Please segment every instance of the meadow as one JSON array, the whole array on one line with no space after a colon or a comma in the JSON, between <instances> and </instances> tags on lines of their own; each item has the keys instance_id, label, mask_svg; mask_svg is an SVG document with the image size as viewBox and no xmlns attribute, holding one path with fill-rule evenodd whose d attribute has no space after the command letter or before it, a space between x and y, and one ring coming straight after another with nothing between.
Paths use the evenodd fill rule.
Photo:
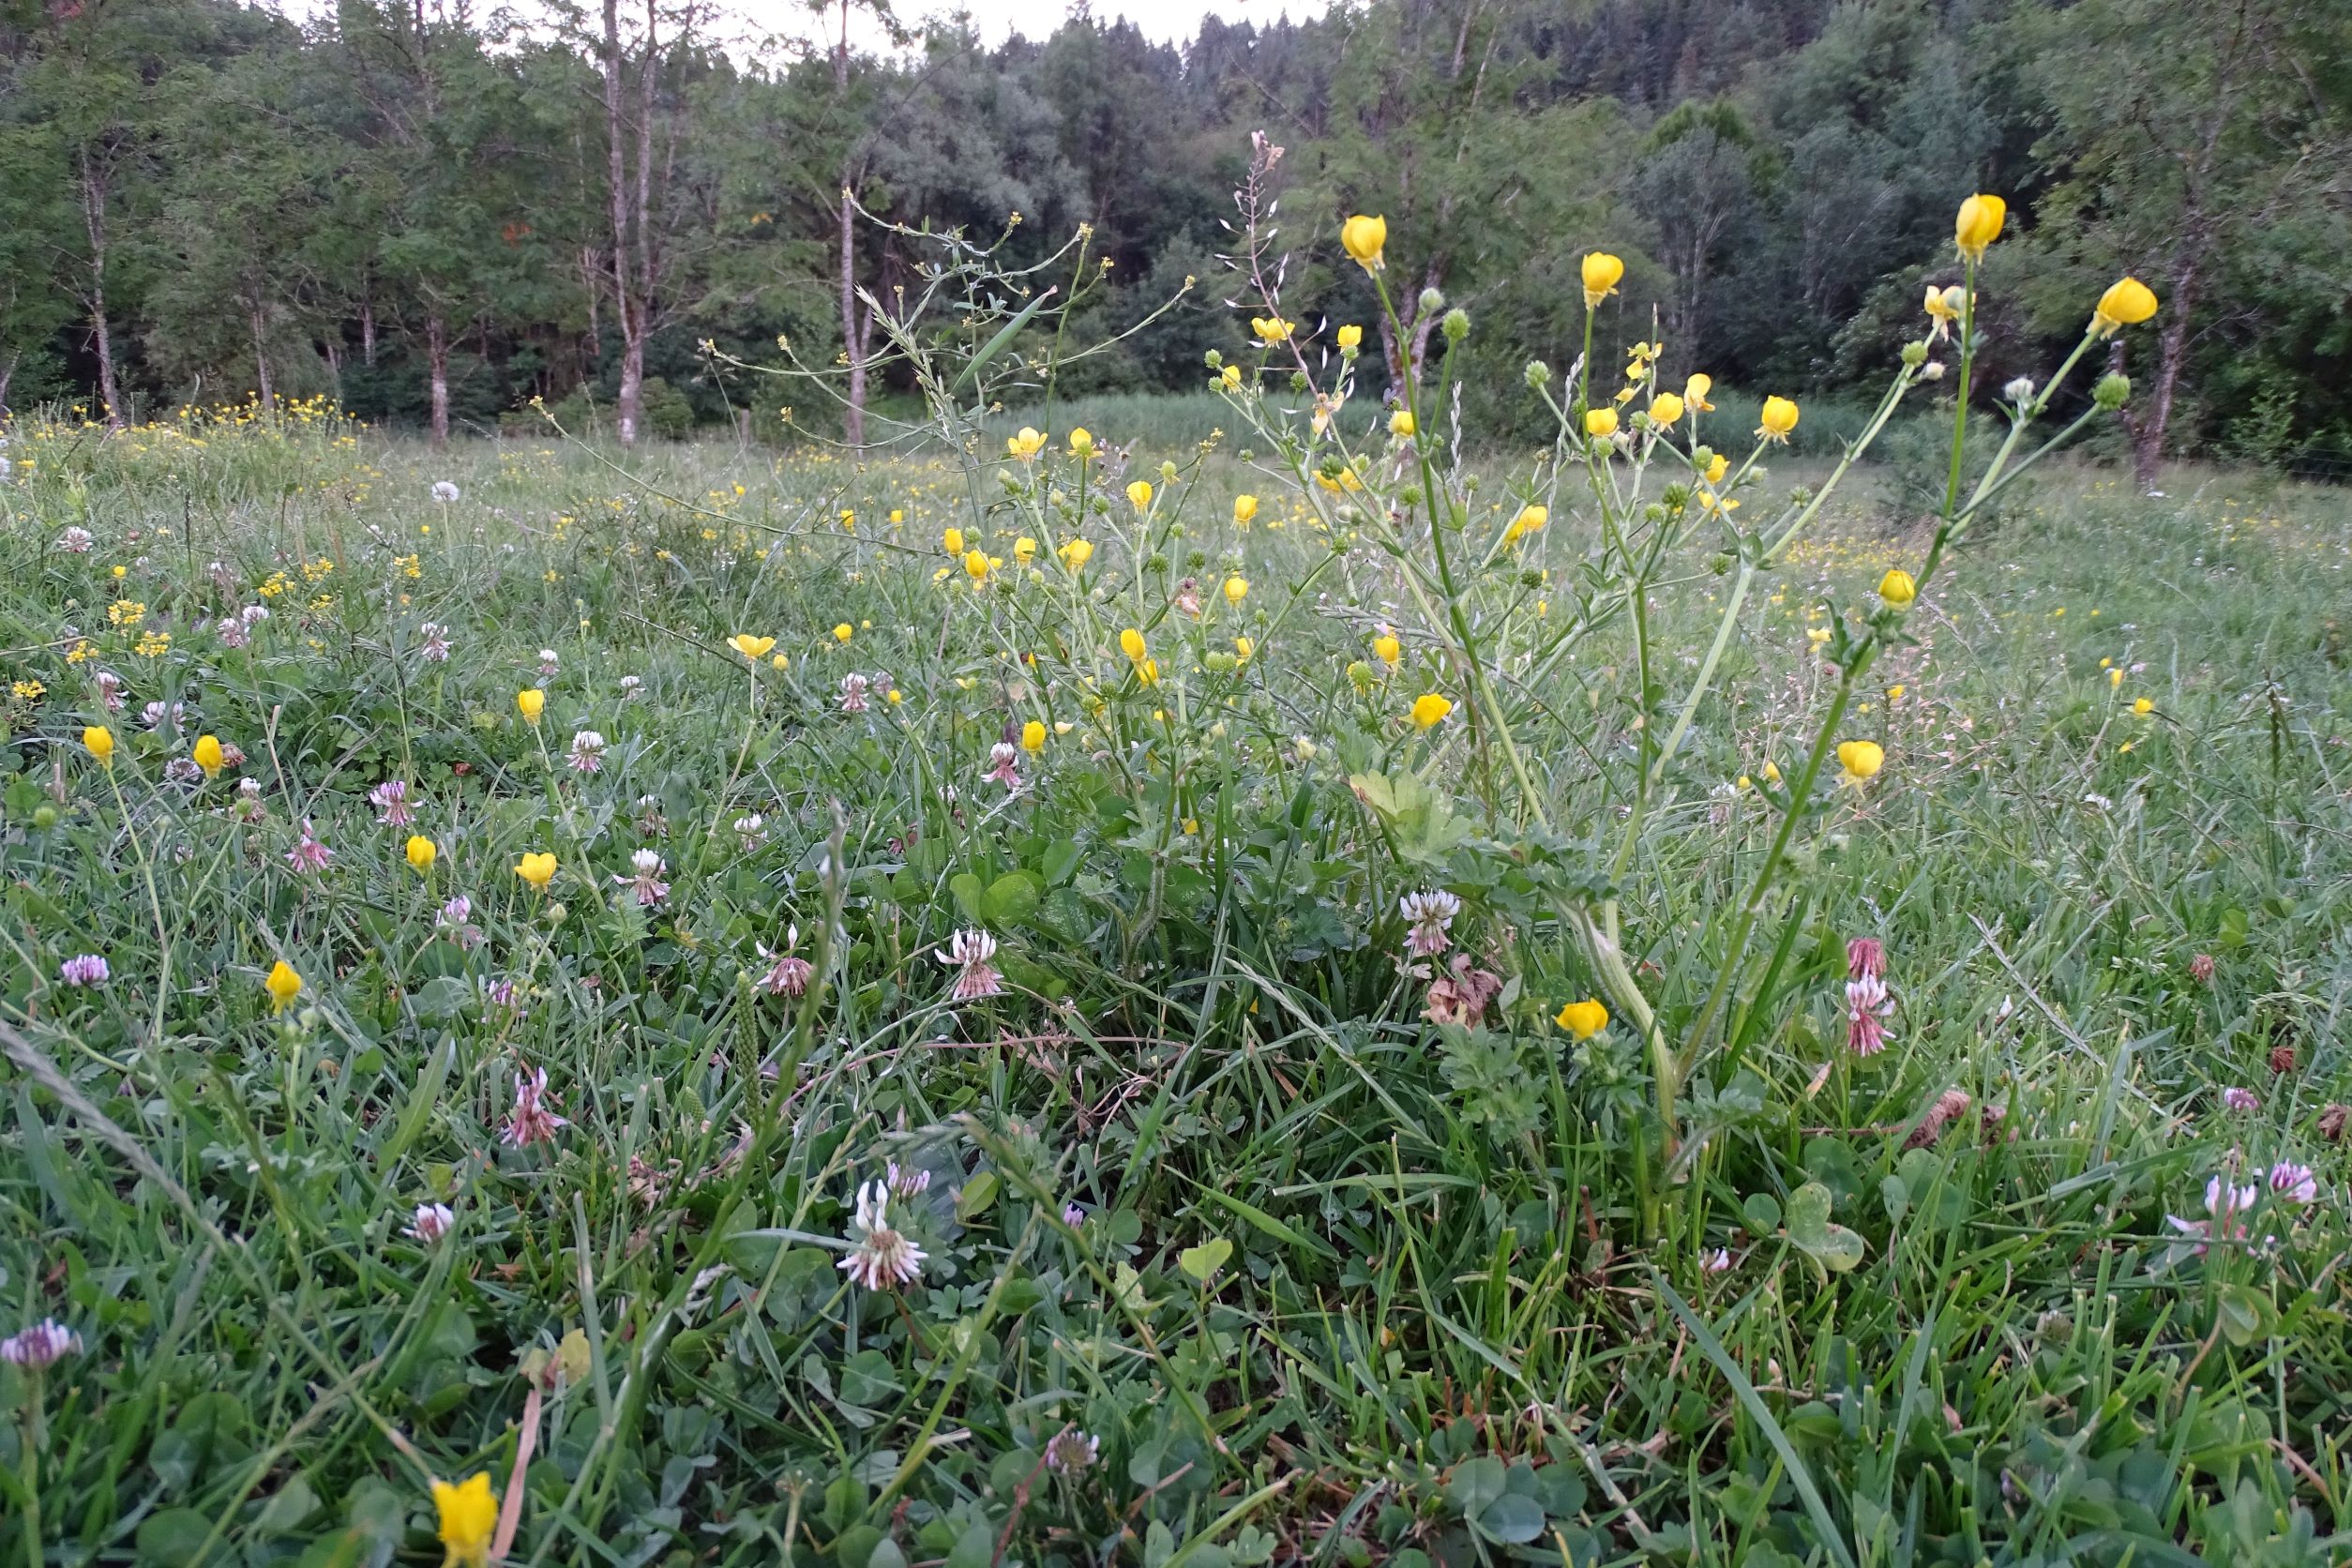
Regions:
<instances>
[{"instance_id":1,"label":"meadow","mask_svg":"<svg viewBox=\"0 0 2352 1568\"><path fill-rule=\"evenodd\" d=\"M1082 1564L2269 1562L2341 1560L2352 1381L2344 1279L2352 532L2343 491L2182 467L2148 496L2104 463L2060 454L1937 517L1895 465L1778 447L1774 405L1658 378L1655 351L1527 390L1560 403L1558 443L1517 453L1344 400L1352 347L1302 359L1277 313L1261 357L1171 411L955 395L948 428L897 454L545 436L431 447L308 403L184 412L115 434L63 412L11 426L0 494L0 645L8 649L0 1224L0 1562ZM1896 379L1948 433L1923 350Z\"/></svg>"}]
</instances>

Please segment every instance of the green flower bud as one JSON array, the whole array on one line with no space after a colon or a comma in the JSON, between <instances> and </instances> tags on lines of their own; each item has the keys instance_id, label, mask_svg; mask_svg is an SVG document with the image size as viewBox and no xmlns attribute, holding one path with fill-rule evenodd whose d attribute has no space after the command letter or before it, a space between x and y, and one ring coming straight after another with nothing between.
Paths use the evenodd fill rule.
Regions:
<instances>
[{"instance_id":1,"label":"green flower bud","mask_svg":"<svg viewBox=\"0 0 2352 1568\"><path fill-rule=\"evenodd\" d=\"M1901 351L1901 361L1906 368L1917 369L1926 362L1929 345L1923 340L1913 340L1905 344Z\"/></svg>"},{"instance_id":2,"label":"green flower bud","mask_svg":"<svg viewBox=\"0 0 2352 1568\"><path fill-rule=\"evenodd\" d=\"M1471 324L1466 311L1457 306L1447 312L1441 323L1441 328L1449 343L1457 344L1468 336Z\"/></svg>"},{"instance_id":3,"label":"green flower bud","mask_svg":"<svg viewBox=\"0 0 2352 1568\"><path fill-rule=\"evenodd\" d=\"M1421 313L1425 315L1434 313L1443 309L1445 305L1444 295L1437 289L1433 287L1423 290L1418 299L1418 308Z\"/></svg>"},{"instance_id":4,"label":"green flower bud","mask_svg":"<svg viewBox=\"0 0 2352 1568\"><path fill-rule=\"evenodd\" d=\"M1524 382L1530 390L1540 391L1548 387L1551 376L1548 365L1541 359L1531 359L1526 366L1523 374Z\"/></svg>"},{"instance_id":5,"label":"green flower bud","mask_svg":"<svg viewBox=\"0 0 2352 1568\"><path fill-rule=\"evenodd\" d=\"M2102 411L2112 412L2122 409L2131 395L2131 382L2127 376L2118 372L2105 375L2095 384L2093 393L2095 405Z\"/></svg>"}]
</instances>

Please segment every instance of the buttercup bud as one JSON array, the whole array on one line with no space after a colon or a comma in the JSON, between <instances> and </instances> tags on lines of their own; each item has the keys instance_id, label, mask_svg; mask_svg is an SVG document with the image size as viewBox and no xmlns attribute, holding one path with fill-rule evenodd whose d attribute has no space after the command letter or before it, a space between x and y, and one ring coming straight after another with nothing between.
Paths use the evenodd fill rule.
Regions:
<instances>
[{"instance_id":1,"label":"buttercup bud","mask_svg":"<svg viewBox=\"0 0 2352 1568\"><path fill-rule=\"evenodd\" d=\"M1424 290L1418 297L1418 308L1424 315L1437 312L1444 308L1445 302L1444 297L1440 290L1432 287Z\"/></svg>"},{"instance_id":2,"label":"buttercup bud","mask_svg":"<svg viewBox=\"0 0 2352 1568\"><path fill-rule=\"evenodd\" d=\"M1917 369L1925 362L1929 346L1922 340L1914 340L1904 345L1901 354L1901 361L1907 368Z\"/></svg>"},{"instance_id":3,"label":"buttercup bud","mask_svg":"<svg viewBox=\"0 0 2352 1568\"><path fill-rule=\"evenodd\" d=\"M2095 405L2103 411L2113 412L2121 409L2128 400L2132 390L2130 379L2121 373L2111 373L2104 376L2095 384L2093 392Z\"/></svg>"},{"instance_id":4,"label":"buttercup bud","mask_svg":"<svg viewBox=\"0 0 2352 1568\"><path fill-rule=\"evenodd\" d=\"M1467 312L1457 307L1447 312L1441 324L1442 329L1449 343L1458 343L1466 338L1471 326Z\"/></svg>"},{"instance_id":5,"label":"buttercup bud","mask_svg":"<svg viewBox=\"0 0 2352 1568\"><path fill-rule=\"evenodd\" d=\"M1548 386L1551 377L1548 365L1541 359L1531 359L1526 366L1522 376L1530 390L1541 391Z\"/></svg>"},{"instance_id":6,"label":"buttercup bud","mask_svg":"<svg viewBox=\"0 0 2352 1568\"><path fill-rule=\"evenodd\" d=\"M2028 402L2032 400L2036 389L2034 382L2029 377L2018 376L2004 385L2004 396L2011 400L2021 404Z\"/></svg>"}]
</instances>

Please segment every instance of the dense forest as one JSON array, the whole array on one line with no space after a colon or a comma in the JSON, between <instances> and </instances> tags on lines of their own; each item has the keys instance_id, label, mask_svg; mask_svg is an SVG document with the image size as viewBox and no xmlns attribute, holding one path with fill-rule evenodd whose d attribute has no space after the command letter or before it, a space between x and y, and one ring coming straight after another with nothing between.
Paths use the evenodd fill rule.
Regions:
<instances>
[{"instance_id":1,"label":"dense forest","mask_svg":"<svg viewBox=\"0 0 2352 1568\"><path fill-rule=\"evenodd\" d=\"M834 0L839 39L887 32L897 48L763 45L702 0L635 0L484 18L437 0L350 0L314 25L221 0L0 0L0 409L55 400L129 418L191 402L329 395L363 416L447 433L531 420L530 400L596 409L626 440L748 416L773 427L776 400L711 354L772 362L780 336L807 362L840 366L856 409L906 395L876 358L874 320L920 260L906 229L959 225L1042 257L1084 223L1112 281L1086 308L1091 325L1123 329L1198 278L1179 306L1079 369L1093 389L1195 385L1206 349L1240 347L1226 228L1254 128L1287 146L1281 207L1290 313L1362 309L1336 232L1351 210L1386 214L1393 267L1478 314L1485 385L1507 389L1527 355L1565 358L1581 313L1577 257L1604 244L1629 262L1618 325L1628 339L1657 323L1670 364L1739 384L1829 395L1875 376L1929 285L1952 282L1951 212L1973 189L2007 194L2013 239L1993 253L2001 341L2044 357L1979 377L1986 388L2058 357L2103 284L2130 271L2164 297L2161 330L2132 350L2138 456L2209 455L2329 474L2352 462L2352 6L2269 0L1367 0L1300 24L1207 23L1181 49L1078 11L1047 37L989 46L960 21L908 32L875 0ZM1390 362L1428 330L1409 315Z\"/></svg>"}]
</instances>

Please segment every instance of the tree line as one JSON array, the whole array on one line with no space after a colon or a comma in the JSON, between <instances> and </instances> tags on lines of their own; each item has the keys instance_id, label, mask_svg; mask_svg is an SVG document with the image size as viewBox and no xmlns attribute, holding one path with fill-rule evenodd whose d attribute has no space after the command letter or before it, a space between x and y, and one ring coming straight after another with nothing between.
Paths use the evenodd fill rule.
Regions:
<instances>
[{"instance_id":1,"label":"tree line","mask_svg":"<svg viewBox=\"0 0 2352 1568\"><path fill-rule=\"evenodd\" d=\"M2352 8L2269 0L1356 0L1305 23L1207 22L1180 48L1078 10L1047 36L989 45L961 18L904 31L884 0L833 0L823 43L762 44L712 0L563 0L524 21L444 0L348 0L310 25L224 0L0 0L0 409L64 400L113 420L195 401L330 395L362 416L430 430L496 429L538 400L604 415L624 443L724 421L773 427L773 392L721 372L724 356L774 360L777 339L842 373L837 432L858 440L867 405L908 396L876 357L876 314L914 274L924 227L1008 234L1007 257L1042 256L1082 223L1111 280L1087 296L1089 324L1122 329L1180 293L1180 305L1072 371L1087 390L1198 385L1203 351L1244 346L1221 255L1253 128L1283 144L1286 308L1301 320L1364 314L1336 229L1350 211L1384 213L1403 303L1431 292L1476 314L1466 384L1500 408L1525 357L1568 358L1582 326L1577 259L1598 246L1627 258L1619 337L1662 336L1668 362L1736 384L1826 396L1868 381L1952 268L1951 213L1974 189L2009 197L2013 238L1993 253L2005 354L1986 388L2056 360L2112 278L2132 272L2164 299L2161 329L2140 350L2131 436L2143 463L2180 453L2352 466ZM1436 313L1410 308L1381 345L1391 366L1425 351Z\"/></svg>"}]
</instances>

